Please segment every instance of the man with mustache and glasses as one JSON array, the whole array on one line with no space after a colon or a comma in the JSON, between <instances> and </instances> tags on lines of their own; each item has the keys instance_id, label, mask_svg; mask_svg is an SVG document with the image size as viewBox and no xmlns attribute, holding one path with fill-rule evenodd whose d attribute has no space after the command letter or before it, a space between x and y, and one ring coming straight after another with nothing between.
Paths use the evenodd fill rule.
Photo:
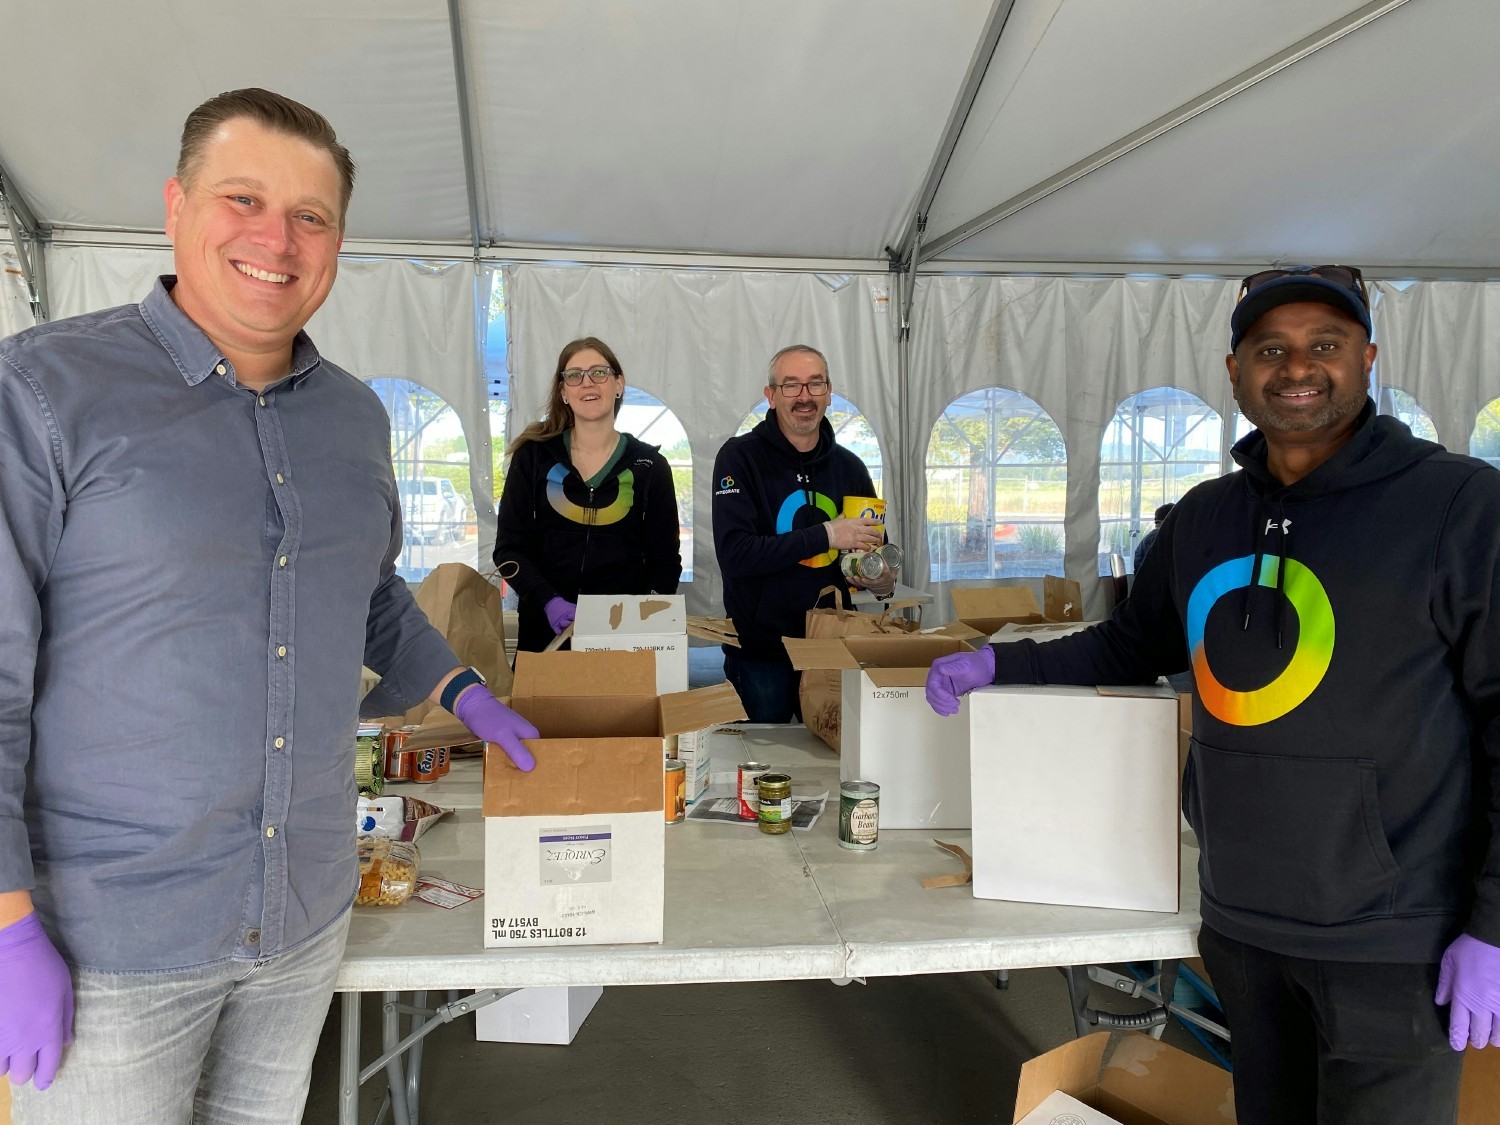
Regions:
<instances>
[{"instance_id":1,"label":"man with mustache and glasses","mask_svg":"<svg viewBox=\"0 0 1500 1125\"><path fill-rule=\"evenodd\" d=\"M934 710L952 715L960 695L988 683L1128 684L1190 669L1194 680L1194 739L1183 782L1183 808L1200 841L1201 952L1223 1005L1231 1035L1240 1125L1361 1125L1453 1122L1464 1047L1500 1046L1500 474L1483 463L1417 439L1395 418L1377 416L1367 391L1375 356L1367 291L1352 266L1268 270L1245 279L1232 319L1228 373L1237 402L1258 429L1234 445L1240 471L1194 488L1170 512L1127 600L1106 623L1051 643L1000 645L935 661L926 690Z\"/></svg>"},{"instance_id":2,"label":"man with mustache and glasses","mask_svg":"<svg viewBox=\"0 0 1500 1125\"><path fill-rule=\"evenodd\" d=\"M356 886L354 740L361 662L382 674L369 714L399 713L429 698L530 770L532 726L498 702L427 621L393 567L403 540L386 413L369 387L321 357L302 328L327 296L335 277L355 166L326 119L304 105L262 89L222 93L190 113L164 204L177 273L160 278L142 302L37 327L0 342L0 1074L11 1075L16 1123L263 1123L300 1121L313 1053L330 1002Z\"/></svg>"},{"instance_id":3,"label":"man with mustache and glasses","mask_svg":"<svg viewBox=\"0 0 1500 1125\"><path fill-rule=\"evenodd\" d=\"M771 358L765 394L769 415L749 433L729 440L720 450L714 466L713 521L716 555L723 580L725 608L736 625L740 647L724 646L726 672L753 722L789 722L798 711L798 673L793 669L781 637L804 635L806 614L823 588L833 584L845 595L852 584L870 589L879 597L890 597L896 583L892 572L870 583L845 578L839 566L839 551L872 549L883 542L883 526L878 519L844 517L844 497L875 497L869 470L854 454L838 445L831 425L824 419L832 387L826 360L814 347L798 344L781 349Z\"/></svg>"}]
</instances>

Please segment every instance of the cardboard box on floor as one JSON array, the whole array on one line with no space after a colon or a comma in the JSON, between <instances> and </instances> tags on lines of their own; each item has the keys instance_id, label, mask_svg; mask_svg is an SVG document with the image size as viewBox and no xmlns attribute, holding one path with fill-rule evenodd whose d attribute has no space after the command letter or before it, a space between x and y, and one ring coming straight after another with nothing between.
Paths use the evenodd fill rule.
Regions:
<instances>
[{"instance_id":1,"label":"cardboard box on floor","mask_svg":"<svg viewBox=\"0 0 1500 1125\"><path fill-rule=\"evenodd\" d=\"M475 1037L477 1041L563 1045L571 1044L585 1020L603 994L600 986L544 986L519 989L493 1003L476 1010Z\"/></svg>"},{"instance_id":2,"label":"cardboard box on floor","mask_svg":"<svg viewBox=\"0 0 1500 1125\"><path fill-rule=\"evenodd\" d=\"M840 778L880 783L880 824L882 828L962 829L970 825L969 766L969 724L962 708L956 717L937 716L925 702L925 681L930 666L937 657L970 649L956 638L915 634L832 638L783 638L794 667L803 671L832 670L840 674Z\"/></svg>"},{"instance_id":3,"label":"cardboard box on floor","mask_svg":"<svg viewBox=\"0 0 1500 1125\"><path fill-rule=\"evenodd\" d=\"M1166 687L1119 688L1013 685L994 685L968 695L971 765L973 892L977 898L1171 912L1178 910L1180 873L1179 773L1177 767L1178 702Z\"/></svg>"},{"instance_id":4,"label":"cardboard box on floor","mask_svg":"<svg viewBox=\"0 0 1500 1125\"><path fill-rule=\"evenodd\" d=\"M578 597L572 637L572 651L647 651L655 654L657 694L686 691L688 687L688 643L685 598L681 595L584 595Z\"/></svg>"},{"instance_id":5,"label":"cardboard box on floor","mask_svg":"<svg viewBox=\"0 0 1500 1125\"><path fill-rule=\"evenodd\" d=\"M730 685L659 696L655 690L656 666L651 652L593 652L518 653L511 706L537 727L541 737L527 742L538 762L534 771L523 773L492 743L485 748L482 812L485 818L485 947L659 942L662 938L664 877L664 736L745 717L743 708Z\"/></svg>"}]
</instances>

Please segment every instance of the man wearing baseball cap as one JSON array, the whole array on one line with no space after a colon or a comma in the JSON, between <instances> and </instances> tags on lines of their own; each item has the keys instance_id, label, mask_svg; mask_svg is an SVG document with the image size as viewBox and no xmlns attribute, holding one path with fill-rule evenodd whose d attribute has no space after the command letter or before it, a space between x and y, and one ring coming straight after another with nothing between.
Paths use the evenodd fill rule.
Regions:
<instances>
[{"instance_id":1,"label":"man wearing baseball cap","mask_svg":"<svg viewBox=\"0 0 1500 1125\"><path fill-rule=\"evenodd\" d=\"M960 695L988 683L1129 684L1191 668L1194 679L1194 740L1183 781L1183 807L1201 843L1201 950L1232 1034L1237 1112L1241 1125L1453 1122L1464 1047L1500 1044L1500 473L1414 436L1397 419L1376 415L1367 384L1375 357L1368 297L1358 269L1324 266L1269 270L1247 277L1232 316L1228 374L1242 412L1258 427L1232 449L1240 471L1193 488L1169 514L1125 604L1094 629L1040 645L1026 641L940 659L929 676L926 695L937 712L953 714Z\"/></svg>"}]
</instances>

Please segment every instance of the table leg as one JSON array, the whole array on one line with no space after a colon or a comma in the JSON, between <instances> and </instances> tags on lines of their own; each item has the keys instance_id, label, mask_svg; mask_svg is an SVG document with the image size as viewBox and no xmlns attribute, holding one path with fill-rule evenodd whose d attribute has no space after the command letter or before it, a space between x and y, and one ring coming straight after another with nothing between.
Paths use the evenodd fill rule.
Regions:
<instances>
[{"instance_id":1,"label":"table leg","mask_svg":"<svg viewBox=\"0 0 1500 1125\"><path fill-rule=\"evenodd\" d=\"M409 1125L419 1125L420 1113L419 1101L423 1052L425 1040L419 1040L409 1049L406 1070L407 1074L406 1085ZM413 996L412 1007L419 1009L427 1009L427 991L416 991ZM408 1033L417 1031L425 1022L428 1017L413 1014L409 1018Z\"/></svg>"},{"instance_id":2,"label":"table leg","mask_svg":"<svg viewBox=\"0 0 1500 1125\"><path fill-rule=\"evenodd\" d=\"M411 1125L409 1116L402 1059L400 1053L393 1053L386 1063L388 1094L392 1111L393 1125ZM400 993L388 990L384 995L383 1028L383 1051L391 1052L401 1043L400 1024L400 1014L397 1009Z\"/></svg>"},{"instance_id":3,"label":"table leg","mask_svg":"<svg viewBox=\"0 0 1500 1125\"><path fill-rule=\"evenodd\" d=\"M341 1025L339 1125L358 1125L359 1061L361 1004L362 995L357 990L343 993L341 1000Z\"/></svg>"}]
</instances>

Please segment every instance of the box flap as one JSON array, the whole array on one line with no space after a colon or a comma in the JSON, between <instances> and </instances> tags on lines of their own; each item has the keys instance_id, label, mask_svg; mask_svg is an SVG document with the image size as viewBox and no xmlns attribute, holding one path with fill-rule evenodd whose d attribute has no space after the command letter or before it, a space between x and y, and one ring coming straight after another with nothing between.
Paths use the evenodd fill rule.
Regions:
<instances>
[{"instance_id":1,"label":"box flap","mask_svg":"<svg viewBox=\"0 0 1500 1125\"><path fill-rule=\"evenodd\" d=\"M1053 621L1083 621L1081 587L1077 581L1057 576L1049 575L1044 577L1044 616Z\"/></svg>"},{"instance_id":2,"label":"box flap","mask_svg":"<svg viewBox=\"0 0 1500 1125\"><path fill-rule=\"evenodd\" d=\"M997 618L1020 619L1033 616L1040 617L1041 612L1030 589L1024 586L984 586L986 587L952 588L949 592L956 615L962 620Z\"/></svg>"},{"instance_id":3,"label":"box flap","mask_svg":"<svg viewBox=\"0 0 1500 1125\"><path fill-rule=\"evenodd\" d=\"M1019 1121L1034 1109L1055 1089L1087 1101L1096 1086L1105 1049L1110 1037L1108 1032L1099 1032L1066 1043L1023 1064L1019 1077L1013 1121Z\"/></svg>"},{"instance_id":4,"label":"box flap","mask_svg":"<svg viewBox=\"0 0 1500 1125\"><path fill-rule=\"evenodd\" d=\"M799 671L819 669L850 669L859 667L859 662L849 651L842 638L803 638L783 637L783 642L791 659L792 666Z\"/></svg>"},{"instance_id":5,"label":"box flap","mask_svg":"<svg viewBox=\"0 0 1500 1125\"><path fill-rule=\"evenodd\" d=\"M687 618L684 595L578 595L574 627L576 635L682 634L686 631Z\"/></svg>"},{"instance_id":6,"label":"box flap","mask_svg":"<svg viewBox=\"0 0 1500 1125\"><path fill-rule=\"evenodd\" d=\"M517 653L512 700L518 703L531 698L551 696L574 697L646 697L654 700L656 693L656 664L654 652L604 650L598 651L537 653L524 651Z\"/></svg>"},{"instance_id":7,"label":"box flap","mask_svg":"<svg viewBox=\"0 0 1500 1125\"><path fill-rule=\"evenodd\" d=\"M928 666L917 667L875 668L866 669L864 673L873 685L880 688L921 687L925 685L928 672Z\"/></svg>"},{"instance_id":8,"label":"box flap","mask_svg":"<svg viewBox=\"0 0 1500 1125\"><path fill-rule=\"evenodd\" d=\"M484 816L571 815L658 811L664 807L663 752L660 737L576 738L526 740L537 764L531 772L522 772L512 764L503 749L492 743L485 746L482 811Z\"/></svg>"},{"instance_id":9,"label":"box flap","mask_svg":"<svg viewBox=\"0 0 1500 1125\"><path fill-rule=\"evenodd\" d=\"M968 650L968 646L955 638L914 634L846 637L843 642L849 653L865 668L919 668L925 671L938 657Z\"/></svg>"},{"instance_id":10,"label":"box flap","mask_svg":"<svg viewBox=\"0 0 1500 1125\"><path fill-rule=\"evenodd\" d=\"M659 697L660 730L663 735L674 735L748 718L741 700L732 684L725 682L713 686L682 692L670 693Z\"/></svg>"},{"instance_id":11,"label":"box flap","mask_svg":"<svg viewBox=\"0 0 1500 1125\"><path fill-rule=\"evenodd\" d=\"M1483 1125L1493 1122L1494 1106L1500 1103L1500 1050L1492 1048L1477 1049L1470 1047L1465 1052L1458 1108L1458 1125Z\"/></svg>"},{"instance_id":12,"label":"box flap","mask_svg":"<svg viewBox=\"0 0 1500 1125\"><path fill-rule=\"evenodd\" d=\"M1203 1122L1234 1121L1230 1074L1217 1066L1138 1032L1121 1037L1108 1057L1099 1080L1099 1095L1095 1104L1109 1112L1114 1105L1128 1106L1135 1117L1147 1116L1166 1125L1196 1125Z\"/></svg>"},{"instance_id":13,"label":"box flap","mask_svg":"<svg viewBox=\"0 0 1500 1125\"><path fill-rule=\"evenodd\" d=\"M922 630L921 635L930 636L946 636L963 641L971 647L977 647L977 643L987 642L990 634L979 630L961 621L954 621L938 627Z\"/></svg>"},{"instance_id":14,"label":"box flap","mask_svg":"<svg viewBox=\"0 0 1500 1125\"><path fill-rule=\"evenodd\" d=\"M1147 685L1098 685L1094 689L1099 696L1106 697L1147 698L1155 698L1175 700L1177 695L1167 683L1158 683Z\"/></svg>"}]
</instances>

